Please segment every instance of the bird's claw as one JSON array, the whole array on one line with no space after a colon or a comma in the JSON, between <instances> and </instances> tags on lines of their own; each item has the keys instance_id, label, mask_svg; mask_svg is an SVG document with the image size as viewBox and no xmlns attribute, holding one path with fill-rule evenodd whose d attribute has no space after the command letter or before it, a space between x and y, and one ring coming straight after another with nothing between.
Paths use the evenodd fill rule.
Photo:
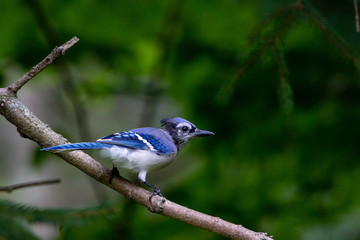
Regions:
<instances>
[{"instance_id":1,"label":"bird's claw","mask_svg":"<svg viewBox=\"0 0 360 240\"><path fill-rule=\"evenodd\" d=\"M120 176L120 174L118 170L114 165L113 168L112 168L109 180L109 184L111 184L114 177L119 176Z\"/></svg>"},{"instance_id":2,"label":"bird's claw","mask_svg":"<svg viewBox=\"0 0 360 240\"><path fill-rule=\"evenodd\" d=\"M157 189L154 189L153 193L152 191L149 197L149 202L151 202L152 197L156 195L157 195L163 198L163 195L162 195L160 190L156 188Z\"/></svg>"}]
</instances>

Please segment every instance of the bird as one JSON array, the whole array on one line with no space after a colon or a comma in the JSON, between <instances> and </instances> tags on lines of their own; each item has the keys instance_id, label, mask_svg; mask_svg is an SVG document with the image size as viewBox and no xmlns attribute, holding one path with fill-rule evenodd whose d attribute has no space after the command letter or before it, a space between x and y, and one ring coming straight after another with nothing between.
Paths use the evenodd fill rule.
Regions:
<instances>
[{"instance_id":1,"label":"bird","mask_svg":"<svg viewBox=\"0 0 360 240\"><path fill-rule=\"evenodd\" d=\"M165 118L160 121L163 129L148 127L138 128L127 131L119 132L103 137L93 142L87 142L73 143L43 148L41 150L55 153L65 151L99 149L103 157L111 158L113 165L110 177L110 184L114 176L119 175L118 169L125 169L131 172L138 174L138 180L149 187L153 190L149 197L149 201L155 195L163 196L159 188L150 183L146 179L147 173L153 171L163 168L170 164L175 158L184 145L191 139L197 137L202 137L216 135L212 132L198 129L194 124L180 117Z\"/></svg>"}]
</instances>

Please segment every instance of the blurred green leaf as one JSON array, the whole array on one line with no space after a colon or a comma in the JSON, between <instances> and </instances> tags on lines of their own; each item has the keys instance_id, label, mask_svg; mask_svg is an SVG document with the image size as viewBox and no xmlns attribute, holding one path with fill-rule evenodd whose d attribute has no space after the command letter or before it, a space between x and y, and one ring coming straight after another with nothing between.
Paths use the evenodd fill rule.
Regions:
<instances>
[{"instance_id":1,"label":"blurred green leaf","mask_svg":"<svg viewBox=\"0 0 360 240\"><path fill-rule=\"evenodd\" d=\"M73 93L87 113L91 141L108 133L149 125L159 127L158 118L175 115L184 117L200 128L215 132L215 137L192 140L188 147L184 148L176 161L162 172L153 174L160 184L164 195L172 201L245 226L256 231L269 232L276 239L314 239L324 236L339 239L343 236L359 236L356 227L344 228L356 215L360 205L359 180L360 91L359 82L359 34L355 32L353 6L339 1L224 1L208 0L176 2L156 1L110 1L106 3L91 1L41 1L37 1L49 27L58 37L58 45L75 35L82 41L30 82L18 96L55 129L59 129L69 139L79 139L79 125L72 113L75 108L64 92L69 87L68 76L73 79ZM90 224L72 226L70 216L76 212L45 212L18 207L13 214L20 218L35 222L35 211L41 221L65 222L59 238L111 239L121 236L128 239L142 239L150 236L155 239L222 239L213 234L164 217L150 214L143 207L127 203L115 219L94 218ZM0 1L1 17L0 56L3 62L16 62L12 68L3 63L0 72L0 84L4 86L13 81L44 57L54 46L49 46L49 34L39 20L39 12L31 1ZM37 148L20 155L25 148L7 129L3 128L2 144L2 171L9 171L7 165L27 168L8 156L32 158L35 166L45 166L47 155ZM16 228L28 229L13 221L8 233L16 235ZM9 215L12 208L8 207L3 210ZM89 190L81 185L80 193ZM84 215L80 214L77 220L81 222ZM63 197L69 192L60 192Z\"/></svg>"}]
</instances>

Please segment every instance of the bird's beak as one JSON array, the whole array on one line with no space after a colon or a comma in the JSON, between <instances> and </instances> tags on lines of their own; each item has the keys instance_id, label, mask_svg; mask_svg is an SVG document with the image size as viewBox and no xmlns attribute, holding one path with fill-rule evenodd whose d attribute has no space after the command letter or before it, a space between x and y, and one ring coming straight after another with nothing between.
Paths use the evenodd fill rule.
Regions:
<instances>
[{"instance_id":1,"label":"bird's beak","mask_svg":"<svg viewBox=\"0 0 360 240\"><path fill-rule=\"evenodd\" d=\"M193 132L193 137L203 137L208 136L215 135L214 133L209 131L196 129L194 133Z\"/></svg>"}]
</instances>

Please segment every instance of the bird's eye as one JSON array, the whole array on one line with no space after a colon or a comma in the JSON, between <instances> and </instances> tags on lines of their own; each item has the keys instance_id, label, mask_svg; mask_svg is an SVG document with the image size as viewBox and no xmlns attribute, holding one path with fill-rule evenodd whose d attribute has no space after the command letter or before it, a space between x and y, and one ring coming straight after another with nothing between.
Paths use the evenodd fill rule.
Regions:
<instances>
[{"instance_id":1,"label":"bird's eye","mask_svg":"<svg viewBox=\"0 0 360 240\"><path fill-rule=\"evenodd\" d=\"M186 130L187 132L189 128L187 126L183 126L182 129L182 131L186 132Z\"/></svg>"}]
</instances>

